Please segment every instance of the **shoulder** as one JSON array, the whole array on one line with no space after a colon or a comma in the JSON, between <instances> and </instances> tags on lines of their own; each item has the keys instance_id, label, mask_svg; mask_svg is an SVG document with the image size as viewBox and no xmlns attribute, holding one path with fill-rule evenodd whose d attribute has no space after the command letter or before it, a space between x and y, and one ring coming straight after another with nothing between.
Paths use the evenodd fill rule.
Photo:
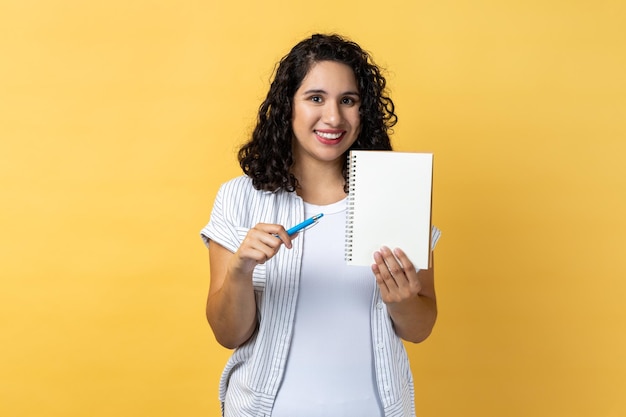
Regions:
<instances>
[{"instance_id":1,"label":"shoulder","mask_svg":"<svg viewBox=\"0 0 626 417\"><path fill-rule=\"evenodd\" d=\"M210 235L215 230L220 230L221 236L229 236L233 242L237 242L239 231L251 227L259 223L291 224L302 220L299 215L302 211L301 200L296 194L280 190L273 192L254 189L252 181L249 177L242 175L223 183L216 196L206 234Z\"/></svg>"},{"instance_id":2,"label":"shoulder","mask_svg":"<svg viewBox=\"0 0 626 417\"><path fill-rule=\"evenodd\" d=\"M220 189L226 191L230 191L240 189L254 189L251 178L245 175L242 175L231 179L221 185Z\"/></svg>"},{"instance_id":3,"label":"shoulder","mask_svg":"<svg viewBox=\"0 0 626 417\"><path fill-rule=\"evenodd\" d=\"M254 187L252 179L246 175L242 175L228 181L221 186L216 199L216 205L220 206L225 212L234 213L254 213L260 210L263 211L275 207L276 205L289 204L293 199L290 193L283 190L271 191L259 190Z\"/></svg>"},{"instance_id":4,"label":"shoulder","mask_svg":"<svg viewBox=\"0 0 626 417\"><path fill-rule=\"evenodd\" d=\"M270 192L256 189L253 185L252 179L246 175L241 175L230 180L222 184L218 193L223 198L235 198L240 204L242 201L258 199L274 194Z\"/></svg>"}]
</instances>

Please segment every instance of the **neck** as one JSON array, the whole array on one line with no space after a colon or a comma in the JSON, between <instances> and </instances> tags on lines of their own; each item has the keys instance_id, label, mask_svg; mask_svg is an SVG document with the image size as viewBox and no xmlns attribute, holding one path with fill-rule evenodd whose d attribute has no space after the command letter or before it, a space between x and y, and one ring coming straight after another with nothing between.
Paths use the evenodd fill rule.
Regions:
<instances>
[{"instance_id":1,"label":"neck","mask_svg":"<svg viewBox=\"0 0 626 417\"><path fill-rule=\"evenodd\" d=\"M340 160L338 164L328 165L319 165L315 167L309 167L294 165L292 172L297 179L299 184L297 191L298 195L306 202L317 205L326 205L334 203L341 200L346 197L344 186L345 181L342 174L342 166Z\"/></svg>"}]
</instances>

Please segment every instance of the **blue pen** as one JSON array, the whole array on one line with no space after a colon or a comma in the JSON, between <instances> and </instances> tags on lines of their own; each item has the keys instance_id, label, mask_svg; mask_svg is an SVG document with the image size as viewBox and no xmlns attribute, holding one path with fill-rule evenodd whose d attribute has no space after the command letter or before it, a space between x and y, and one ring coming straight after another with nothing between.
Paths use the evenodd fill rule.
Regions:
<instances>
[{"instance_id":1,"label":"blue pen","mask_svg":"<svg viewBox=\"0 0 626 417\"><path fill-rule=\"evenodd\" d=\"M323 218L323 213L320 213L291 228L287 230L287 234L291 236L292 235L305 228L316 223L322 216Z\"/></svg>"}]
</instances>

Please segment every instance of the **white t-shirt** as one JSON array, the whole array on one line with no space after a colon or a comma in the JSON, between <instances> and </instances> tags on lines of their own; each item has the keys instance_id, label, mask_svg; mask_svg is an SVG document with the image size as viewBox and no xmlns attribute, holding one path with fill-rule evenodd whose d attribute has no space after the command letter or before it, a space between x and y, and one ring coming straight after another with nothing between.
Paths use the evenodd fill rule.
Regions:
<instances>
[{"instance_id":1,"label":"white t-shirt","mask_svg":"<svg viewBox=\"0 0 626 417\"><path fill-rule=\"evenodd\" d=\"M381 417L383 413L378 394L374 370L373 348L370 313L374 295L375 279L369 267L348 266L344 259L344 247L346 199L327 206L317 206L305 203L305 218L324 212L324 217L313 227L302 232L297 238L304 241L300 286L296 309L294 332L283 380L278 392L272 412L272 417L337 417L342 416Z\"/></svg>"}]
</instances>

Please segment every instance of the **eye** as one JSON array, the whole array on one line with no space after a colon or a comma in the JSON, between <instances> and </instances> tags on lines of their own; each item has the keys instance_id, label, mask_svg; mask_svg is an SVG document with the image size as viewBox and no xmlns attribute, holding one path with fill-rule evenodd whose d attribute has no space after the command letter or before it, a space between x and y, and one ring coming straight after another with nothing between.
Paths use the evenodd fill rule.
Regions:
<instances>
[{"instance_id":1,"label":"eye","mask_svg":"<svg viewBox=\"0 0 626 417\"><path fill-rule=\"evenodd\" d=\"M315 95L310 97L309 100L315 103L322 103L323 100L321 96Z\"/></svg>"},{"instance_id":2,"label":"eye","mask_svg":"<svg viewBox=\"0 0 626 417\"><path fill-rule=\"evenodd\" d=\"M356 104L357 102L357 100L355 98L347 96L348 97L343 97L341 100L341 104L347 105L348 106L352 106Z\"/></svg>"}]
</instances>

